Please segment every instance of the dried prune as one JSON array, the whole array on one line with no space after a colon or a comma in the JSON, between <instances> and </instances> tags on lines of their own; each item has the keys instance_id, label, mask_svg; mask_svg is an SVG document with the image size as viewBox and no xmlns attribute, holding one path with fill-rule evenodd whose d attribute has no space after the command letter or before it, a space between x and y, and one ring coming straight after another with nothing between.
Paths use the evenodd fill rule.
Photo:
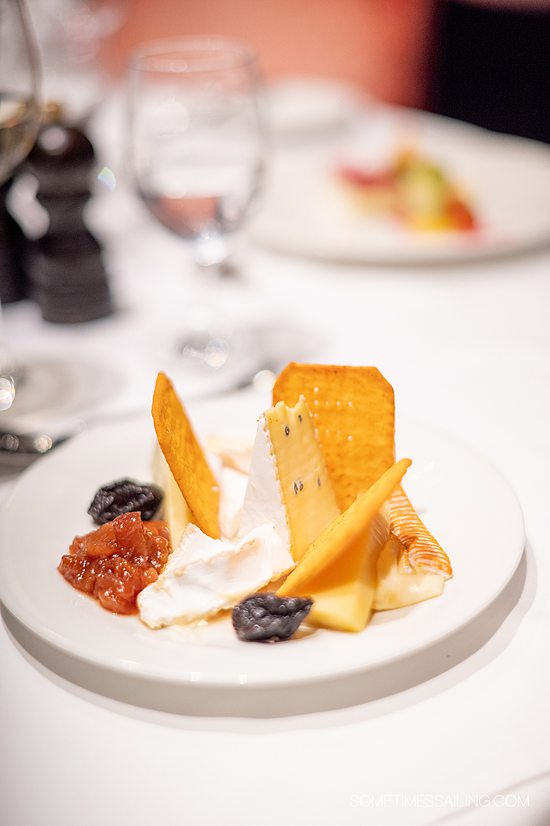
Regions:
<instances>
[{"instance_id":1,"label":"dried prune","mask_svg":"<svg viewBox=\"0 0 550 826\"><path fill-rule=\"evenodd\" d=\"M240 640L247 641L276 642L289 639L296 631L311 609L313 602L310 598L292 597L279 597L275 593L267 592L252 594L233 607L232 615L232 624Z\"/></svg>"},{"instance_id":2,"label":"dried prune","mask_svg":"<svg viewBox=\"0 0 550 826\"><path fill-rule=\"evenodd\" d=\"M88 509L89 513L96 524L102 525L113 520L121 514L132 512L140 512L142 520L147 521L152 520L159 508L163 497L162 491L154 485L143 485L127 479L123 479L101 487L96 493Z\"/></svg>"}]
</instances>

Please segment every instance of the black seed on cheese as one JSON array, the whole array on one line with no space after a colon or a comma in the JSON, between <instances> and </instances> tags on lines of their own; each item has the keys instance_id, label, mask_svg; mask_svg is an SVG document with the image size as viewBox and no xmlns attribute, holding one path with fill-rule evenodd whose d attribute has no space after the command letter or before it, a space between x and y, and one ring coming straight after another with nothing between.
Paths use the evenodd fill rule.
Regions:
<instances>
[{"instance_id":1,"label":"black seed on cheese","mask_svg":"<svg viewBox=\"0 0 550 826\"><path fill-rule=\"evenodd\" d=\"M301 424L302 421L302 415L300 414L298 414L298 419Z\"/></svg>"},{"instance_id":2,"label":"black seed on cheese","mask_svg":"<svg viewBox=\"0 0 550 826\"><path fill-rule=\"evenodd\" d=\"M318 487L321 487L321 481L320 477L317 477L317 483Z\"/></svg>"},{"instance_id":3,"label":"black seed on cheese","mask_svg":"<svg viewBox=\"0 0 550 826\"><path fill-rule=\"evenodd\" d=\"M284 431L286 436L288 436L290 432L290 429L288 425L285 425Z\"/></svg>"},{"instance_id":4,"label":"black seed on cheese","mask_svg":"<svg viewBox=\"0 0 550 826\"><path fill-rule=\"evenodd\" d=\"M298 480L294 482L294 490L295 494L297 494L302 490L303 490L304 485L302 481Z\"/></svg>"}]
</instances>

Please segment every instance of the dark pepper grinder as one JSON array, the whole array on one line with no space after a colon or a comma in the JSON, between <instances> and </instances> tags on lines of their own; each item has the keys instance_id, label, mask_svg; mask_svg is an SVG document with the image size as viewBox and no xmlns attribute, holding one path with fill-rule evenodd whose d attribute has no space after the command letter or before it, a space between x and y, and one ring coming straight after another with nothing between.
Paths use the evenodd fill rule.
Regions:
<instances>
[{"instance_id":1,"label":"dark pepper grinder","mask_svg":"<svg viewBox=\"0 0 550 826\"><path fill-rule=\"evenodd\" d=\"M28 158L28 165L38 182L37 200L49 215L49 227L46 233L36 242L29 267L34 297L39 303L43 317L46 321L58 323L75 323L95 320L111 314L113 309L111 296L100 245L85 224L84 209L91 196L90 186L95 157L93 146L82 130L63 122L60 107L53 107L46 115L35 144Z\"/></svg>"}]
</instances>

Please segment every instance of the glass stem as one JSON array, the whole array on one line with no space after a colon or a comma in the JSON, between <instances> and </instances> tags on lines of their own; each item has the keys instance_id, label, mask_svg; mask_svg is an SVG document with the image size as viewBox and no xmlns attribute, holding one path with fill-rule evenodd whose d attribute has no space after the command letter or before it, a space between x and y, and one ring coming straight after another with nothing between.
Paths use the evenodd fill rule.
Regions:
<instances>
[{"instance_id":1,"label":"glass stem","mask_svg":"<svg viewBox=\"0 0 550 826\"><path fill-rule=\"evenodd\" d=\"M187 330L180 342L178 348L180 355L209 367L218 368L224 364L229 357L233 332L231 321L224 309L224 295L222 270L223 262L206 264L196 260L193 284L193 295L187 306L186 321Z\"/></svg>"},{"instance_id":2,"label":"glass stem","mask_svg":"<svg viewBox=\"0 0 550 826\"><path fill-rule=\"evenodd\" d=\"M192 330L212 335L216 335L219 323L223 317L222 302L222 275L220 263L206 264L196 261L194 267L193 290L193 298L189 310L189 325Z\"/></svg>"}]
</instances>

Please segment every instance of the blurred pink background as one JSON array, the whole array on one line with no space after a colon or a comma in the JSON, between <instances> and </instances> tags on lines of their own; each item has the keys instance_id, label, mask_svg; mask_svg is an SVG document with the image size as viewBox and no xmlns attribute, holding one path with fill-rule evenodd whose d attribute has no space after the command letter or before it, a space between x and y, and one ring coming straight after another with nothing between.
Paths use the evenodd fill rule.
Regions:
<instances>
[{"instance_id":1,"label":"blurred pink background","mask_svg":"<svg viewBox=\"0 0 550 826\"><path fill-rule=\"evenodd\" d=\"M156 0L128 0L126 23L104 45L104 61L115 75L123 71L129 52L140 42L159 37L198 34L217 34L235 36L252 42L258 50L265 75L270 78L291 74L313 74L351 82L373 95L388 102L417 106L425 105L427 63L435 0L297 0Z\"/></svg>"}]
</instances>

